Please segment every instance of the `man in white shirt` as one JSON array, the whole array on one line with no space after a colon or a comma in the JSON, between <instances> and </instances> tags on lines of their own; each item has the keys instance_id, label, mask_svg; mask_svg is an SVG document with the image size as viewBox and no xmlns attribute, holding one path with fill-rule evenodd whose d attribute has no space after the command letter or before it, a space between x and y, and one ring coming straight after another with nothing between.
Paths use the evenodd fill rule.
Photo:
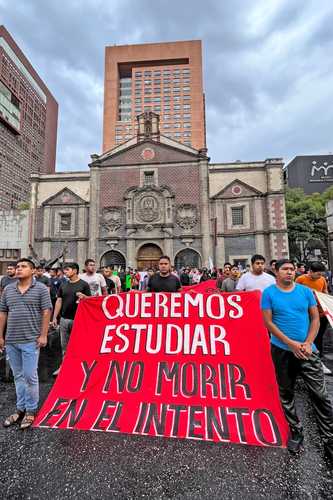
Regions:
<instances>
[{"instance_id":1,"label":"man in white shirt","mask_svg":"<svg viewBox=\"0 0 333 500\"><path fill-rule=\"evenodd\" d=\"M251 261L251 267L250 271L246 273L241 276L236 287L236 290L241 291L245 291L258 290L263 291L269 286L276 282L275 278L264 271L265 267L265 258L261 255L256 254L252 256Z\"/></svg>"},{"instance_id":2,"label":"man in white shirt","mask_svg":"<svg viewBox=\"0 0 333 500\"><path fill-rule=\"evenodd\" d=\"M107 290L105 278L102 274L96 273L96 262L92 259L87 259L85 262L85 273L79 276L83 280L90 286L91 296L98 296L103 295L103 296L107 295Z\"/></svg>"},{"instance_id":3,"label":"man in white shirt","mask_svg":"<svg viewBox=\"0 0 333 500\"><path fill-rule=\"evenodd\" d=\"M139 271L140 278L139 285L139 289L140 291L144 291L146 287L146 284L147 270L143 270L145 271Z\"/></svg>"}]
</instances>

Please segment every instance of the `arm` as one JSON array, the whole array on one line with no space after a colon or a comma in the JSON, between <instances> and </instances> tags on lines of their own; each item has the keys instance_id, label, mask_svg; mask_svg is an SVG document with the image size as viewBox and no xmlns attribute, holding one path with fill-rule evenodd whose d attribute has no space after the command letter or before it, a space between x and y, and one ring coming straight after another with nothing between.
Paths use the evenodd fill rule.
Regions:
<instances>
[{"instance_id":1,"label":"arm","mask_svg":"<svg viewBox=\"0 0 333 500\"><path fill-rule=\"evenodd\" d=\"M57 319L60 313L62 305L62 298L60 297L58 297L55 304L53 316L52 323L52 324L55 328L57 325Z\"/></svg>"},{"instance_id":2,"label":"arm","mask_svg":"<svg viewBox=\"0 0 333 500\"><path fill-rule=\"evenodd\" d=\"M304 352L303 344L292 340L288 337L273 323L272 318L272 309L263 309L262 311L265 324L266 327L269 331L271 333L282 342L288 346L296 357L300 359L307 359L308 357Z\"/></svg>"},{"instance_id":3,"label":"arm","mask_svg":"<svg viewBox=\"0 0 333 500\"><path fill-rule=\"evenodd\" d=\"M51 314L51 310L49 309L46 309L42 310L42 318L41 331L40 335L37 339L37 344L38 348L45 347L47 343L47 338L48 330Z\"/></svg>"},{"instance_id":4,"label":"arm","mask_svg":"<svg viewBox=\"0 0 333 500\"><path fill-rule=\"evenodd\" d=\"M100 275L100 282L102 294L102 296L106 296L107 294L107 288L105 279L103 275Z\"/></svg>"},{"instance_id":5,"label":"arm","mask_svg":"<svg viewBox=\"0 0 333 500\"><path fill-rule=\"evenodd\" d=\"M81 301L81 299L85 299L89 297L91 297L91 291L89 285L85 282L84 282L85 284L82 290L82 292L78 292L77 295L77 296Z\"/></svg>"},{"instance_id":6,"label":"arm","mask_svg":"<svg viewBox=\"0 0 333 500\"><path fill-rule=\"evenodd\" d=\"M312 344L317 335L319 329L320 321L319 315L318 308L317 306L311 306L313 307L309 307L310 323L310 325L306 341L303 343L304 349L309 358L310 355L311 357L312 351Z\"/></svg>"},{"instance_id":7,"label":"arm","mask_svg":"<svg viewBox=\"0 0 333 500\"><path fill-rule=\"evenodd\" d=\"M4 346L4 332L7 321L7 312L0 312L0 350L2 350Z\"/></svg>"},{"instance_id":8,"label":"arm","mask_svg":"<svg viewBox=\"0 0 333 500\"><path fill-rule=\"evenodd\" d=\"M245 275L242 275L239 280L237 284L236 289L238 291L244 291L245 289L245 282L244 284L245 279Z\"/></svg>"}]
</instances>

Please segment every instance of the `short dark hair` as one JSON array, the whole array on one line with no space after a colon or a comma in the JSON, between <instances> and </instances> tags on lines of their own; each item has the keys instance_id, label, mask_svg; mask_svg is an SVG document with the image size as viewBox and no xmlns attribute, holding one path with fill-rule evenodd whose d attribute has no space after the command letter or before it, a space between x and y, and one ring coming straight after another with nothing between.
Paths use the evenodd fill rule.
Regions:
<instances>
[{"instance_id":1,"label":"short dark hair","mask_svg":"<svg viewBox=\"0 0 333 500\"><path fill-rule=\"evenodd\" d=\"M322 272L326 271L325 265L321 262L312 262L310 265L310 271L315 272Z\"/></svg>"},{"instance_id":2,"label":"short dark hair","mask_svg":"<svg viewBox=\"0 0 333 500\"><path fill-rule=\"evenodd\" d=\"M162 255L161 257L160 255L159 261L161 261L163 259L168 260L171 265L171 262L170 257L166 255Z\"/></svg>"},{"instance_id":3,"label":"short dark hair","mask_svg":"<svg viewBox=\"0 0 333 500\"><path fill-rule=\"evenodd\" d=\"M277 259L272 259L270 262L270 266L274 265L273 264L277 262Z\"/></svg>"},{"instance_id":4,"label":"short dark hair","mask_svg":"<svg viewBox=\"0 0 333 500\"><path fill-rule=\"evenodd\" d=\"M15 269L16 265L16 262L11 262L7 263L7 268L10 267L14 267Z\"/></svg>"},{"instance_id":5,"label":"short dark hair","mask_svg":"<svg viewBox=\"0 0 333 500\"><path fill-rule=\"evenodd\" d=\"M229 262L225 262L223 267L228 266L232 267L231 266L231 263Z\"/></svg>"},{"instance_id":6,"label":"short dark hair","mask_svg":"<svg viewBox=\"0 0 333 500\"><path fill-rule=\"evenodd\" d=\"M21 258L16 262L15 266L17 266L19 263L24 262L28 263L28 264L31 269L35 269L35 264L31 259L27 258Z\"/></svg>"},{"instance_id":7,"label":"short dark hair","mask_svg":"<svg viewBox=\"0 0 333 500\"><path fill-rule=\"evenodd\" d=\"M265 257L259 254L256 254L251 257L251 264L254 264L255 262L260 260L261 261L266 262L266 261Z\"/></svg>"},{"instance_id":8,"label":"short dark hair","mask_svg":"<svg viewBox=\"0 0 333 500\"><path fill-rule=\"evenodd\" d=\"M305 263L301 262L300 261L297 265L297 268L299 268L303 266L304 267L305 267Z\"/></svg>"},{"instance_id":9,"label":"short dark hair","mask_svg":"<svg viewBox=\"0 0 333 500\"><path fill-rule=\"evenodd\" d=\"M295 269L295 263L290 259L284 258L286 259L281 259L276 261L275 265L275 269L278 271L284 264L292 264Z\"/></svg>"},{"instance_id":10,"label":"short dark hair","mask_svg":"<svg viewBox=\"0 0 333 500\"><path fill-rule=\"evenodd\" d=\"M78 263L74 262L70 262L72 263L65 263L64 265L64 269L69 268L73 270L76 270L78 274L79 272L79 267Z\"/></svg>"},{"instance_id":11,"label":"short dark hair","mask_svg":"<svg viewBox=\"0 0 333 500\"><path fill-rule=\"evenodd\" d=\"M238 271L238 265L237 264L233 264L232 266L231 264L231 269L236 268Z\"/></svg>"},{"instance_id":12,"label":"short dark hair","mask_svg":"<svg viewBox=\"0 0 333 500\"><path fill-rule=\"evenodd\" d=\"M95 263L95 260L90 258L88 258L87 260L86 258L84 265L86 266L90 263Z\"/></svg>"},{"instance_id":13,"label":"short dark hair","mask_svg":"<svg viewBox=\"0 0 333 500\"><path fill-rule=\"evenodd\" d=\"M39 264L38 266L37 264L36 268L35 266L36 270L43 270L44 268L44 266L43 266Z\"/></svg>"}]
</instances>

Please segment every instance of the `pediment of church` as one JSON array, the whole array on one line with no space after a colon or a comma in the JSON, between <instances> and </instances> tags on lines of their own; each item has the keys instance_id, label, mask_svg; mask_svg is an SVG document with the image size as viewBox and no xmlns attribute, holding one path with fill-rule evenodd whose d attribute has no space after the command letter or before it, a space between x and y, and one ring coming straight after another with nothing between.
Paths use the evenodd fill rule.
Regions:
<instances>
[{"instance_id":1,"label":"pediment of church","mask_svg":"<svg viewBox=\"0 0 333 500\"><path fill-rule=\"evenodd\" d=\"M235 198L252 197L256 197L261 196L264 194L252 186L237 179L236 179L230 183L226 186L213 197L213 199L226 199Z\"/></svg>"},{"instance_id":2,"label":"pediment of church","mask_svg":"<svg viewBox=\"0 0 333 500\"><path fill-rule=\"evenodd\" d=\"M47 199L42 203L43 206L48 205L53 205L51 206L60 205L80 205L88 203L68 188L63 188L63 189L53 195Z\"/></svg>"},{"instance_id":3,"label":"pediment of church","mask_svg":"<svg viewBox=\"0 0 333 500\"><path fill-rule=\"evenodd\" d=\"M197 160L199 155L197 151L191 148L183 147L183 145L175 141L167 140L167 144L161 137L161 141L155 141L150 139L138 142L129 141L129 145L127 147L115 148L104 154L99 157L94 157L91 166L97 165L104 167L111 166L140 164L144 165L149 164L173 163L192 162Z\"/></svg>"}]
</instances>

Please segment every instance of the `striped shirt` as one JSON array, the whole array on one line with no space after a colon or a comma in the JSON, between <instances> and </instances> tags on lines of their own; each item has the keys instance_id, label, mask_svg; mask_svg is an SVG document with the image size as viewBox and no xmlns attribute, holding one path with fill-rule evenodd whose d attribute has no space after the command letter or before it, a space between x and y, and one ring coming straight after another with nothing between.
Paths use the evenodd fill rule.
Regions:
<instances>
[{"instance_id":1,"label":"striped shirt","mask_svg":"<svg viewBox=\"0 0 333 500\"><path fill-rule=\"evenodd\" d=\"M34 277L32 283L25 293L21 293L18 288L19 283L7 285L1 296L0 303L0 312L4 312L8 314L7 319L6 344L26 343L35 341L41 335L42 311L52 309L52 305L48 289L44 284L37 282Z\"/></svg>"}]
</instances>

